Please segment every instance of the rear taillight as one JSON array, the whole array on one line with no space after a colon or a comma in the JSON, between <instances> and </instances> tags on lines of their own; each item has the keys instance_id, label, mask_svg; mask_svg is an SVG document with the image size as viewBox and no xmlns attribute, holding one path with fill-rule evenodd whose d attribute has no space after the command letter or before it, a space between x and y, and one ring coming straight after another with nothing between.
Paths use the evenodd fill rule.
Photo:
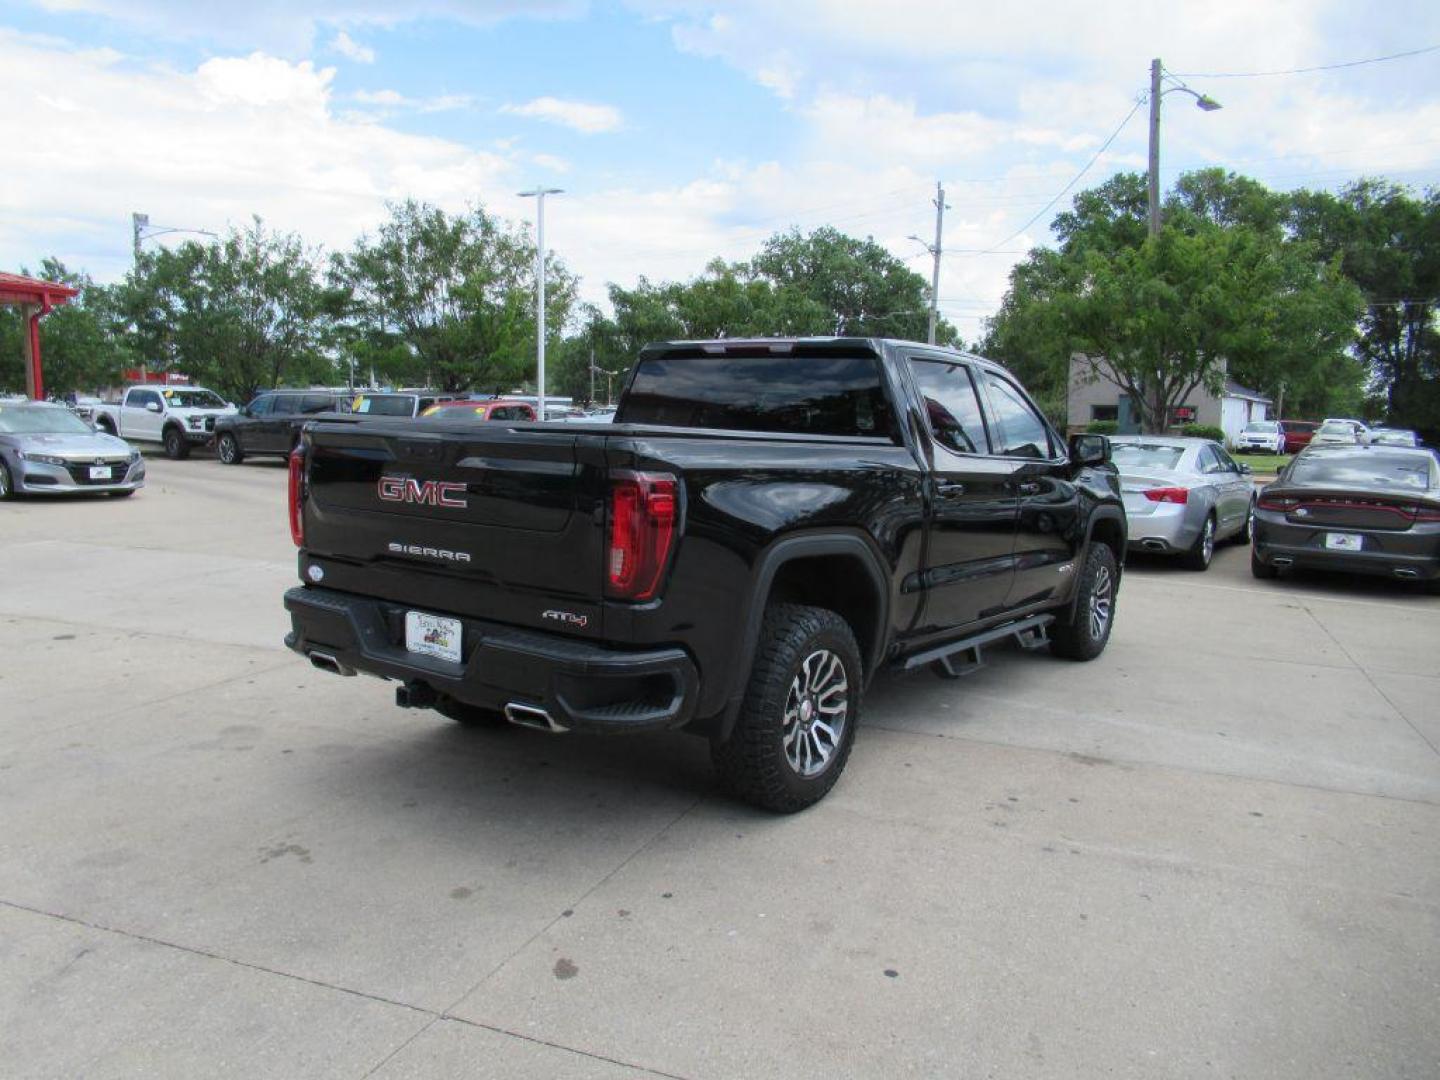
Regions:
<instances>
[{"instance_id":1,"label":"rear taillight","mask_svg":"<svg viewBox=\"0 0 1440 1080\"><path fill-rule=\"evenodd\" d=\"M1288 512L1299 505L1300 499L1296 497L1261 494L1257 503L1259 509L1280 512Z\"/></svg>"},{"instance_id":2,"label":"rear taillight","mask_svg":"<svg viewBox=\"0 0 1440 1080\"><path fill-rule=\"evenodd\" d=\"M1440 508L1418 505L1413 508L1413 514L1415 522L1420 522L1431 523L1440 522Z\"/></svg>"},{"instance_id":3,"label":"rear taillight","mask_svg":"<svg viewBox=\"0 0 1440 1080\"><path fill-rule=\"evenodd\" d=\"M1189 489L1182 487L1170 487L1168 488L1153 488L1145 490L1143 494L1147 500L1159 503L1188 504Z\"/></svg>"},{"instance_id":4,"label":"rear taillight","mask_svg":"<svg viewBox=\"0 0 1440 1080\"><path fill-rule=\"evenodd\" d=\"M289 456L288 487L289 525L292 539L296 547L303 547L304 541L303 515L305 454L302 447L296 447Z\"/></svg>"},{"instance_id":5,"label":"rear taillight","mask_svg":"<svg viewBox=\"0 0 1440 1080\"><path fill-rule=\"evenodd\" d=\"M623 472L612 474L606 559L606 593L610 598L637 601L651 600L657 593L674 540L678 514L676 477L666 474Z\"/></svg>"}]
</instances>

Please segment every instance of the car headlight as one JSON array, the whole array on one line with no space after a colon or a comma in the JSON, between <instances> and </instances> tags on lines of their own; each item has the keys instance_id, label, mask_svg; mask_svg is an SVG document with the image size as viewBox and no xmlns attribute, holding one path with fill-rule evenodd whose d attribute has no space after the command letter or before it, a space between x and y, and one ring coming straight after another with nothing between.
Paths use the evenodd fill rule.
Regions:
<instances>
[{"instance_id":1,"label":"car headlight","mask_svg":"<svg viewBox=\"0 0 1440 1080\"><path fill-rule=\"evenodd\" d=\"M132 463L139 461L142 456L139 450L133 448L130 452L129 461Z\"/></svg>"},{"instance_id":2,"label":"car headlight","mask_svg":"<svg viewBox=\"0 0 1440 1080\"><path fill-rule=\"evenodd\" d=\"M26 452L22 452L21 457L28 461L50 465L63 466L66 464L66 460L60 456Z\"/></svg>"}]
</instances>

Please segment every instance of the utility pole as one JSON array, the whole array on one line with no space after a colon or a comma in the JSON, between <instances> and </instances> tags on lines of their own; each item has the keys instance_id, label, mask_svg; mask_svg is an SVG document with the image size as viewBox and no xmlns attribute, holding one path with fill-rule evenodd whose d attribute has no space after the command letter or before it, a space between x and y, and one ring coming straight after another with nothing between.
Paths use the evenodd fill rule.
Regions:
<instances>
[{"instance_id":1,"label":"utility pole","mask_svg":"<svg viewBox=\"0 0 1440 1080\"><path fill-rule=\"evenodd\" d=\"M537 296L537 410L540 421L545 420L545 363L546 341L545 318L545 265L544 208L546 195L561 194L563 189L537 188L518 193L522 197L534 197L537 201L537 215L536 238L537 249L536 264Z\"/></svg>"},{"instance_id":2,"label":"utility pole","mask_svg":"<svg viewBox=\"0 0 1440 1080\"><path fill-rule=\"evenodd\" d=\"M1150 237L1157 237L1160 232L1159 179L1159 145L1160 133L1162 64L1160 58L1152 59L1150 74L1148 177L1148 188L1147 201L1149 233Z\"/></svg>"},{"instance_id":3,"label":"utility pole","mask_svg":"<svg viewBox=\"0 0 1440 1080\"><path fill-rule=\"evenodd\" d=\"M133 249L135 261L138 265L141 254L142 230L149 225L149 215L133 212L132 219Z\"/></svg>"},{"instance_id":4,"label":"utility pole","mask_svg":"<svg viewBox=\"0 0 1440 1080\"><path fill-rule=\"evenodd\" d=\"M201 235L216 239L217 234L209 230L179 227L152 226L148 214L132 212L132 238L134 258L138 265L141 255L141 245L144 240L173 233L183 233Z\"/></svg>"},{"instance_id":5,"label":"utility pole","mask_svg":"<svg viewBox=\"0 0 1440 1080\"><path fill-rule=\"evenodd\" d=\"M594 359L594 348L592 343L589 350L589 400L592 407L595 402L595 375L596 369Z\"/></svg>"},{"instance_id":6,"label":"utility pole","mask_svg":"<svg viewBox=\"0 0 1440 1080\"><path fill-rule=\"evenodd\" d=\"M1161 218L1159 184L1161 100L1164 94L1177 91L1188 94L1196 99L1196 106L1203 111L1210 112L1222 108L1220 103L1208 95L1200 93L1180 83L1172 76L1173 85L1167 90L1161 88L1164 75L1161 59L1157 58L1152 60L1150 72L1148 182L1147 199L1149 234L1153 238L1159 235L1161 228Z\"/></svg>"},{"instance_id":7,"label":"utility pole","mask_svg":"<svg viewBox=\"0 0 1440 1080\"><path fill-rule=\"evenodd\" d=\"M931 255L933 260L931 291L928 318L928 342L934 345L936 341L938 314L938 299L943 239L943 217L946 206L942 183L937 180L935 197L932 201L936 209L935 239L933 244L927 242L913 234L908 238L920 243Z\"/></svg>"}]
</instances>

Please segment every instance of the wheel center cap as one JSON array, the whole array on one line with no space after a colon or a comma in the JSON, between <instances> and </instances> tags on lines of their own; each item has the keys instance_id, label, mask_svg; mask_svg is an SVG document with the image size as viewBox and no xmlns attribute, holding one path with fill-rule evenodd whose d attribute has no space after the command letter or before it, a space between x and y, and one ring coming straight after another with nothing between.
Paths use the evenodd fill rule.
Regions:
<instances>
[{"instance_id":1,"label":"wheel center cap","mask_svg":"<svg viewBox=\"0 0 1440 1080\"><path fill-rule=\"evenodd\" d=\"M802 724L808 725L812 719L813 713L813 707L810 699L805 699L801 704L799 713Z\"/></svg>"}]
</instances>

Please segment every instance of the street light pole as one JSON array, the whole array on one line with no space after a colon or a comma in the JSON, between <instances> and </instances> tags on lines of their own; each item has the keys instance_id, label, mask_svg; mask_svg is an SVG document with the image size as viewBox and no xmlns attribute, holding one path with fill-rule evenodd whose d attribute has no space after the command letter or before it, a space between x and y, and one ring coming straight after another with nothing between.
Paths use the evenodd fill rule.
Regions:
<instances>
[{"instance_id":1,"label":"street light pole","mask_svg":"<svg viewBox=\"0 0 1440 1080\"><path fill-rule=\"evenodd\" d=\"M1158 237L1161 227L1159 186L1161 100L1164 94L1177 91L1189 94L1195 98L1197 107L1206 112L1215 111L1222 107L1219 102L1207 95L1201 94L1178 82L1168 89L1161 89L1164 73L1161 60L1157 58L1152 60L1150 72L1149 120L1148 187L1147 194L1148 230L1150 237Z\"/></svg>"},{"instance_id":2,"label":"street light pole","mask_svg":"<svg viewBox=\"0 0 1440 1080\"><path fill-rule=\"evenodd\" d=\"M537 246L536 267L537 293L537 415L542 422L545 418L545 362L546 344L545 311L546 281L545 272L544 209L546 195L561 194L563 189L538 188L518 193L522 197L535 197L537 202L536 242Z\"/></svg>"},{"instance_id":3,"label":"street light pole","mask_svg":"<svg viewBox=\"0 0 1440 1080\"><path fill-rule=\"evenodd\" d=\"M938 298L943 238L943 220L944 212L947 207L942 183L937 180L935 197L932 201L936 209L935 239L932 245L913 233L909 238L921 244L930 254L933 260L931 290L928 318L928 343L933 345L936 341L938 316Z\"/></svg>"}]
</instances>

